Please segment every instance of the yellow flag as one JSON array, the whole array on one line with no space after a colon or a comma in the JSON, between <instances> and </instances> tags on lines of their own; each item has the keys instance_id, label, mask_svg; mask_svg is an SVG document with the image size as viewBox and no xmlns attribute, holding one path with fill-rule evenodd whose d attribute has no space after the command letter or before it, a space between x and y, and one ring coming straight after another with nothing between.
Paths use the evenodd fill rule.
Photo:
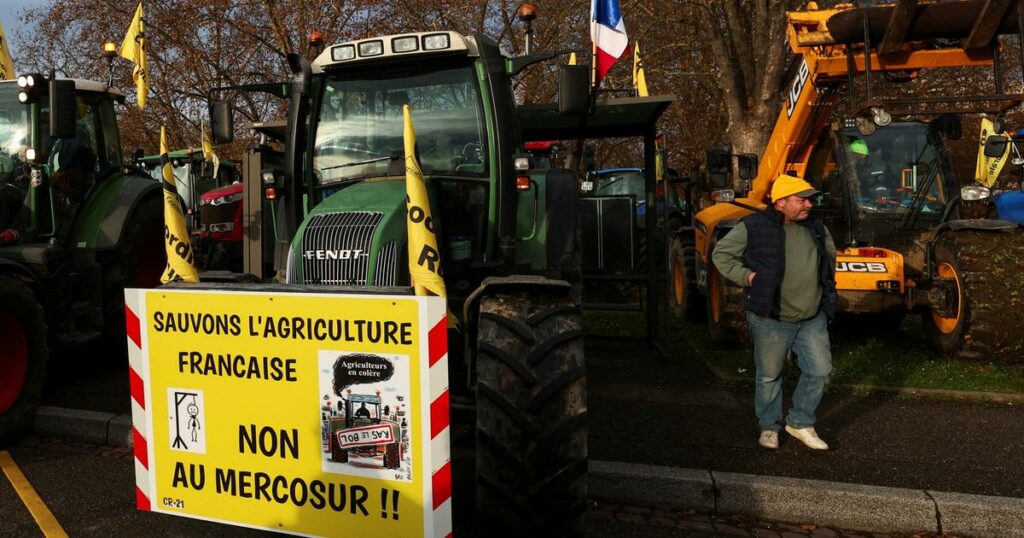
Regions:
<instances>
[{"instance_id":1,"label":"yellow flag","mask_svg":"<svg viewBox=\"0 0 1024 538\"><path fill-rule=\"evenodd\" d=\"M638 97L645 97L649 95L643 65L640 56L640 49L639 42L635 42L635 46L633 60L633 86Z\"/></svg>"},{"instance_id":2,"label":"yellow flag","mask_svg":"<svg viewBox=\"0 0 1024 538\"><path fill-rule=\"evenodd\" d=\"M577 65L577 60L576 53L572 52L570 55L568 62L568 65Z\"/></svg>"},{"instance_id":3,"label":"yellow flag","mask_svg":"<svg viewBox=\"0 0 1024 538\"><path fill-rule=\"evenodd\" d=\"M194 266L194 256L191 246L188 232L178 197L173 169L169 159L165 133L165 129L161 127L160 154L164 203L165 239L165 245L167 257L167 267L161 279L161 283L178 282L199 282L198 274Z\"/></svg>"},{"instance_id":4,"label":"yellow flag","mask_svg":"<svg viewBox=\"0 0 1024 538\"><path fill-rule=\"evenodd\" d=\"M408 246L410 275L417 295L429 295L446 296L445 284L441 275L440 258L423 173L416 159L415 150L415 135L409 105L403 105L404 127L403 131L406 173Z\"/></svg>"},{"instance_id":5,"label":"yellow flag","mask_svg":"<svg viewBox=\"0 0 1024 538\"><path fill-rule=\"evenodd\" d=\"M975 180L986 187L992 187L999 175L1007 160L1010 153L1009 141L1010 139L1009 135L1005 133L999 134L994 132L994 125L992 121L983 117L981 123L978 153L975 176ZM1002 155L998 157L985 157L984 152L987 139L992 135L1003 136L1007 141L1006 149Z\"/></svg>"},{"instance_id":6,"label":"yellow flag","mask_svg":"<svg viewBox=\"0 0 1024 538\"><path fill-rule=\"evenodd\" d=\"M0 80L10 80L16 78L16 72L10 54L8 42L3 30L2 26L0 26Z\"/></svg>"},{"instance_id":7,"label":"yellow flag","mask_svg":"<svg viewBox=\"0 0 1024 538\"><path fill-rule=\"evenodd\" d=\"M148 73L145 50L144 24L142 3L140 2L121 46L119 55L134 63L133 76L137 89L137 102L140 109L145 108L148 91Z\"/></svg>"},{"instance_id":8,"label":"yellow flag","mask_svg":"<svg viewBox=\"0 0 1024 538\"><path fill-rule=\"evenodd\" d=\"M201 122L201 128L202 134L201 141L204 158L205 160L212 161L214 166L213 173L214 178L217 178L219 167L219 158L214 151L207 131Z\"/></svg>"}]
</instances>

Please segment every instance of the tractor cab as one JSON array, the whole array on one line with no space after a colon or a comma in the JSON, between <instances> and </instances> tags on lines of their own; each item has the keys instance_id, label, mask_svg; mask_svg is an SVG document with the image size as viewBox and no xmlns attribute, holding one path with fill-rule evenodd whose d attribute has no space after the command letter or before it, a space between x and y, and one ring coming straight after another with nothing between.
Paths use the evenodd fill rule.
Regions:
<instances>
[{"instance_id":1,"label":"tractor cab","mask_svg":"<svg viewBox=\"0 0 1024 538\"><path fill-rule=\"evenodd\" d=\"M345 427L348 428L373 424L379 424L381 420L381 400L380 396L356 394L351 394L345 400Z\"/></svg>"}]
</instances>

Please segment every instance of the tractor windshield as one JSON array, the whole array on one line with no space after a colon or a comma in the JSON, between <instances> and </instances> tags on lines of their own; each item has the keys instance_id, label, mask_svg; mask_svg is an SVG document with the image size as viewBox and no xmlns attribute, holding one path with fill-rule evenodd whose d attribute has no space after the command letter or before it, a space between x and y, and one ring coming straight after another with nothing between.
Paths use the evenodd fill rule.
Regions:
<instances>
[{"instance_id":1,"label":"tractor windshield","mask_svg":"<svg viewBox=\"0 0 1024 538\"><path fill-rule=\"evenodd\" d=\"M23 104L19 103L17 98L18 88L13 84L0 85L0 230L11 223L20 211L29 188L27 184L28 176L24 174L22 163L29 136L28 108Z\"/></svg>"},{"instance_id":2,"label":"tractor windshield","mask_svg":"<svg viewBox=\"0 0 1024 538\"><path fill-rule=\"evenodd\" d=\"M415 131L420 163L425 174L479 177L485 174L486 134L482 105L475 76L469 66L421 73L340 75L327 81L321 98L313 157L313 167L318 185L326 185L349 179L399 174L404 174L403 105L409 103Z\"/></svg>"},{"instance_id":3,"label":"tractor windshield","mask_svg":"<svg viewBox=\"0 0 1024 538\"><path fill-rule=\"evenodd\" d=\"M846 175L855 179L851 183L857 205L867 213L904 214L918 198L921 214L942 213L949 199L946 182L950 178L947 161L938 135L924 123L892 123L879 128L869 136L863 136L855 129L846 129L840 132L839 141Z\"/></svg>"}]
</instances>

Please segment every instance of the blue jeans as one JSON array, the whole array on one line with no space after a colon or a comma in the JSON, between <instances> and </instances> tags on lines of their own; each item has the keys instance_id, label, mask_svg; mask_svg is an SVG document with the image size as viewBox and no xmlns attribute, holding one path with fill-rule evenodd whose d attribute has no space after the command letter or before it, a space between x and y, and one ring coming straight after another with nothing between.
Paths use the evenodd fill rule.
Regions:
<instances>
[{"instance_id":1,"label":"blue jeans","mask_svg":"<svg viewBox=\"0 0 1024 538\"><path fill-rule=\"evenodd\" d=\"M782 373L787 352L791 350L796 354L801 372L798 384L793 395L793 405L786 420L787 424L796 428L813 426L816 420L815 411L822 397L829 374L833 371L826 315L820 311L815 317L799 322L779 321L748 312L746 316L754 345L754 357L756 368L756 380L754 404L761 430L779 431L782 417Z\"/></svg>"}]
</instances>

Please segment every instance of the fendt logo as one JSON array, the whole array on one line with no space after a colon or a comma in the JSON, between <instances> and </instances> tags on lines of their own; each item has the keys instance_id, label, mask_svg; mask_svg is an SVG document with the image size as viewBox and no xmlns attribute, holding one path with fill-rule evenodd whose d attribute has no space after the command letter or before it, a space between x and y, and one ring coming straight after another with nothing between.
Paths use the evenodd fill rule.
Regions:
<instances>
[{"instance_id":1,"label":"fendt logo","mask_svg":"<svg viewBox=\"0 0 1024 538\"><path fill-rule=\"evenodd\" d=\"M330 250L327 249L323 250L308 250L304 252L304 258L308 260L354 260L365 255L363 249L334 249Z\"/></svg>"},{"instance_id":2,"label":"fendt logo","mask_svg":"<svg viewBox=\"0 0 1024 538\"><path fill-rule=\"evenodd\" d=\"M887 264L874 262L838 262L836 266L836 272L847 272L870 273L887 273L888 271L886 265Z\"/></svg>"}]
</instances>

